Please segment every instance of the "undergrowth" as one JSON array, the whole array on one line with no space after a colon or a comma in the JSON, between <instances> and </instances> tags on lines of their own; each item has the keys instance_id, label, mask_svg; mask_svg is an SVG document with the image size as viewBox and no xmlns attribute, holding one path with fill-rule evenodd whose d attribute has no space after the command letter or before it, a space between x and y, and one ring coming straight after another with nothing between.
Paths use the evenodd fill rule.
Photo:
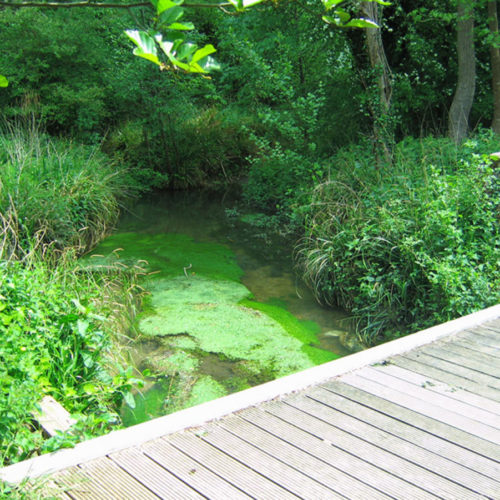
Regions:
<instances>
[{"instance_id":1,"label":"undergrowth","mask_svg":"<svg viewBox=\"0 0 500 500\"><path fill-rule=\"evenodd\" d=\"M397 146L393 165L377 166L362 147L344 150L336 156L329 179L316 188L306 222L307 235L297 249L298 261L303 274L321 302L338 305L351 312L356 321L360 338L367 346L458 317L497 303L500 297L500 248L498 217L500 206L499 177L498 170L486 154L500 149L498 141L488 134L482 134L458 149L446 140L428 139L421 141L407 140Z\"/></svg>"},{"instance_id":2,"label":"undergrowth","mask_svg":"<svg viewBox=\"0 0 500 500\"><path fill-rule=\"evenodd\" d=\"M80 440L104 433L120 424L118 409L124 399L133 404L131 389L136 382L131 369L121 362L112 340L133 320L141 291L135 279L142 269L112 266L100 272L86 270L75 258L104 236L118 216L119 201L127 188L124 172L107 164L105 157L95 151L65 142L45 139L35 128L29 132L16 130L0 135L0 432L0 466L5 466L41 453L73 445ZM32 415L44 395L51 395L69 411L77 421L71 430L48 439L37 426Z\"/></svg>"}]
</instances>

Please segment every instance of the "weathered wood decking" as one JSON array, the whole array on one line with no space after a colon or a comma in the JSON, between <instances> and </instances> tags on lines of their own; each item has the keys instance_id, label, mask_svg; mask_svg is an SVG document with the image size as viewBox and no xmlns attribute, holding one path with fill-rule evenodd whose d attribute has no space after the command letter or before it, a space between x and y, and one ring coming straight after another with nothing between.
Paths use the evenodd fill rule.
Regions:
<instances>
[{"instance_id":1,"label":"weathered wood decking","mask_svg":"<svg viewBox=\"0 0 500 500\"><path fill-rule=\"evenodd\" d=\"M295 375L194 408L78 445L75 449L60 452L0 470L0 478L15 481L28 474L35 476L59 469L50 476L50 485L60 498L87 499L211 498L216 499L261 498L265 499L306 498L412 499L443 498L463 499L500 498L500 315L500 305L485 311Z\"/></svg>"}]
</instances>

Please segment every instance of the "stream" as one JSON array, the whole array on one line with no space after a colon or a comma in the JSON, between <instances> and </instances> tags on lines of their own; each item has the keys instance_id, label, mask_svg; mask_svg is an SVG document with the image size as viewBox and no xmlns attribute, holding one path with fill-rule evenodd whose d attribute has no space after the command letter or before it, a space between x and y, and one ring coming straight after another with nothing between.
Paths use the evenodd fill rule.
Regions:
<instances>
[{"instance_id":1,"label":"stream","mask_svg":"<svg viewBox=\"0 0 500 500\"><path fill-rule=\"evenodd\" d=\"M130 340L126 345L128 360L144 374L146 386L135 394L135 409L125 404L122 409L123 424L128 426L191 406L350 354L346 346L350 336L345 312L320 307L308 289L293 272L292 242L279 232L279 228L269 232L263 215L238 211L233 200L207 193L170 192L147 196L122 218L115 233L103 241L87 260L94 265L108 265L110 261L119 261L121 266L142 265L149 275L140 283L148 293Z\"/></svg>"}]
</instances>

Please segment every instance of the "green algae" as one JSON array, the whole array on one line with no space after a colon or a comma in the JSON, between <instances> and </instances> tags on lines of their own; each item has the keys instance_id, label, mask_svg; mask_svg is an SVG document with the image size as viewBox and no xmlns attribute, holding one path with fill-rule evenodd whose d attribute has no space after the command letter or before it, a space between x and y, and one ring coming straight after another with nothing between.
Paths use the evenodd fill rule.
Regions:
<instances>
[{"instance_id":1,"label":"green algae","mask_svg":"<svg viewBox=\"0 0 500 500\"><path fill-rule=\"evenodd\" d=\"M224 245L210 242L199 242L186 235L169 233L152 234L127 232L114 235L102 242L92 256L85 258L85 265L100 266L118 265L128 267L140 264L149 275L142 284L150 294L137 321L138 343L154 343L158 348L151 352L145 352L140 364L141 369L147 368L161 377L141 394L135 394L136 409L124 408L122 414L125 426L190 406L334 359L335 354L317 348L319 328L315 322L299 320L286 310L286 303L262 303L251 300L252 294L240 281L243 274L232 251Z\"/></svg>"},{"instance_id":2,"label":"green algae","mask_svg":"<svg viewBox=\"0 0 500 500\"><path fill-rule=\"evenodd\" d=\"M206 375L201 377L193 384L189 398L183 406L188 407L194 406L220 397L227 395L227 391L224 386L211 377Z\"/></svg>"},{"instance_id":3,"label":"green algae","mask_svg":"<svg viewBox=\"0 0 500 500\"><path fill-rule=\"evenodd\" d=\"M202 275L208 278L235 281L239 281L243 273L236 261L235 255L227 246L215 243L203 242L197 242L187 235L171 233L162 234L124 233L119 233L109 237L98 246L91 257L85 261L94 265L108 265L119 260L123 265L130 266L136 265L139 259L148 272L158 273L162 277L172 277L184 275Z\"/></svg>"},{"instance_id":4,"label":"green algae","mask_svg":"<svg viewBox=\"0 0 500 500\"><path fill-rule=\"evenodd\" d=\"M268 316L272 318L283 327L286 332L298 340L302 343L301 350L313 361L314 365L321 364L339 358L335 353L314 347L314 344L318 344L318 336L320 329L317 323L310 321L300 320L285 309L286 305L285 301L273 301L273 303L264 303L243 299L240 304L253 309L264 312Z\"/></svg>"},{"instance_id":5,"label":"green algae","mask_svg":"<svg viewBox=\"0 0 500 500\"><path fill-rule=\"evenodd\" d=\"M262 370L270 366L275 376L281 376L313 366L309 356L302 351L302 342L291 335L273 318L253 308L237 303L251 294L241 283L209 280L201 276L189 277L179 277L169 280L159 293L153 295L151 306L155 312L139 320L139 329L146 336L161 336L166 341L166 336L188 335L196 341L198 348L205 352L221 354L230 359L254 361Z\"/></svg>"}]
</instances>

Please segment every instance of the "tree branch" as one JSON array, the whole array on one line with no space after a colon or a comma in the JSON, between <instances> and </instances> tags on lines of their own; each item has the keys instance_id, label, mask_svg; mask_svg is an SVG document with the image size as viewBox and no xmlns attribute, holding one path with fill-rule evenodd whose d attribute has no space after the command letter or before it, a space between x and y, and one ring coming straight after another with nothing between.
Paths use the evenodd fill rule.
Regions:
<instances>
[{"instance_id":1,"label":"tree branch","mask_svg":"<svg viewBox=\"0 0 500 500\"><path fill-rule=\"evenodd\" d=\"M84 1L68 2L60 2L48 1L50 2L32 1L18 2L0 1L0 6L11 8L37 7L46 8L73 8L78 7L107 8L124 8L124 9L140 7L153 7L150 1L131 3L123 3L97 2L89 0L82 0ZM232 4L228 2L214 4L206 3L186 3L182 4L183 7L196 8L217 8L222 9L225 7L230 7Z\"/></svg>"}]
</instances>

